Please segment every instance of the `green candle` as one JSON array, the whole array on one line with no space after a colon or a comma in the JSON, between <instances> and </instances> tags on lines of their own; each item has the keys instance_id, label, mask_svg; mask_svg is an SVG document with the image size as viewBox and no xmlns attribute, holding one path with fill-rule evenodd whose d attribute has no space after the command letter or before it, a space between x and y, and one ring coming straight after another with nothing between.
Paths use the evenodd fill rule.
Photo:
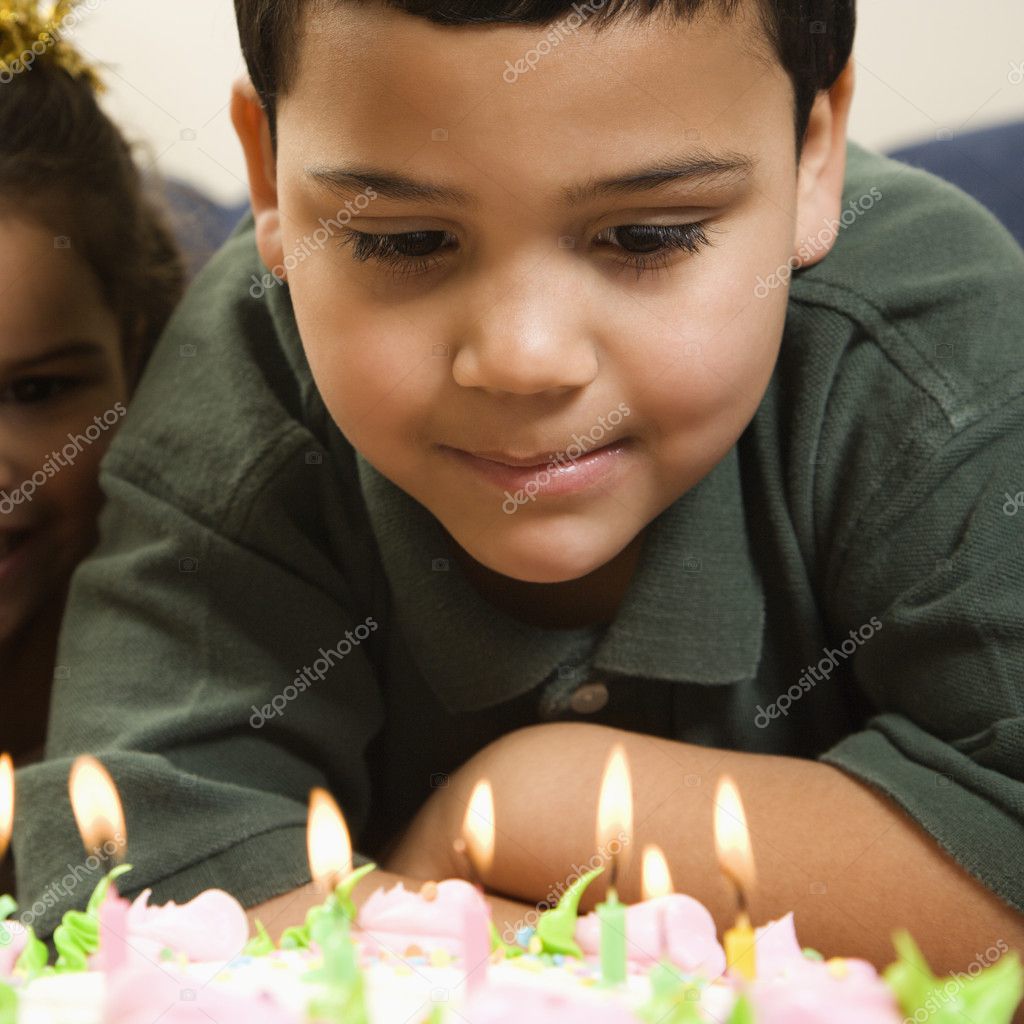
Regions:
<instances>
[{"instance_id":1,"label":"green candle","mask_svg":"<svg viewBox=\"0 0 1024 1024\"><path fill-rule=\"evenodd\" d=\"M626 935L626 907L618 900L616 889L609 887L606 903L598 904L597 911L600 927L600 958L602 979L605 984L616 985L625 983L627 972Z\"/></svg>"}]
</instances>

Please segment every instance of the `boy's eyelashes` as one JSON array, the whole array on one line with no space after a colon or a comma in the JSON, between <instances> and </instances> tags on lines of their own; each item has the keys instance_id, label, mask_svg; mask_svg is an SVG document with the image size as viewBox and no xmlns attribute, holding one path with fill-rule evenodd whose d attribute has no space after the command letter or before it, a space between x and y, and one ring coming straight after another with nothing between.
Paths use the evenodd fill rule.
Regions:
<instances>
[{"instance_id":1,"label":"boy's eyelashes","mask_svg":"<svg viewBox=\"0 0 1024 1024\"><path fill-rule=\"evenodd\" d=\"M636 268L638 279L645 272L666 267L674 250L696 255L705 247L713 244L707 234L711 227L706 220L675 225L631 224L607 228L595 236L595 242L621 250L626 258L616 257L620 266ZM438 229L386 234L368 233L347 228L342 230L338 246L351 245L353 259L359 262L373 261L388 266L396 277L409 277L426 273L444 261L442 253L455 247L457 240L449 232Z\"/></svg>"}]
</instances>

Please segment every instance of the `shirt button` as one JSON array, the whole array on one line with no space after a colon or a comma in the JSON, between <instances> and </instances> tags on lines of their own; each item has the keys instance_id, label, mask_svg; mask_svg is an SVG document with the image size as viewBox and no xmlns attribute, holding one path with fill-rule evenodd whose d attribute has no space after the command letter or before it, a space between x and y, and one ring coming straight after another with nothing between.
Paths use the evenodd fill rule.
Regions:
<instances>
[{"instance_id":1,"label":"shirt button","mask_svg":"<svg viewBox=\"0 0 1024 1024\"><path fill-rule=\"evenodd\" d=\"M609 698L608 687L602 682L592 682L581 686L570 697L569 704L572 711L579 714L592 714L598 712L607 705Z\"/></svg>"}]
</instances>

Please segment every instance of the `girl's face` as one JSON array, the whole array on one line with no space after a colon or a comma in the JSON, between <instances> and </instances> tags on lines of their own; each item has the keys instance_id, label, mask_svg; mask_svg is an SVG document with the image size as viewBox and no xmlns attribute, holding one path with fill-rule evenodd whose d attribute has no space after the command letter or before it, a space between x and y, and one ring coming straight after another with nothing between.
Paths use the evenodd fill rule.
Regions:
<instances>
[{"instance_id":1,"label":"girl's face","mask_svg":"<svg viewBox=\"0 0 1024 1024\"><path fill-rule=\"evenodd\" d=\"M58 600L74 567L93 545L101 496L97 483L98 465L125 410L127 386L118 321L102 298L98 282L75 248L43 225L0 210L0 520L0 646L11 640L49 602Z\"/></svg>"}]
</instances>

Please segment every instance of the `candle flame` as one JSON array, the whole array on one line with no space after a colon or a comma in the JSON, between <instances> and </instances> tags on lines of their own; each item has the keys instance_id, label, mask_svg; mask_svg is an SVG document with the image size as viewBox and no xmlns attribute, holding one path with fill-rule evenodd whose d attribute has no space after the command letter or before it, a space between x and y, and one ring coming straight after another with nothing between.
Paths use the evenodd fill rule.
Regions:
<instances>
[{"instance_id":1,"label":"candle flame","mask_svg":"<svg viewBox=\"0 0 1024 1024\"><path fill-rule=\"evenodd\" d=\"M599 847L605 845L618 838L620 832L631 838L633 823L633 813L630 772L624 748L621 744L615 744L607 761L602 781L599 800L597 842Z\"/></svg>"},{"instance_id":2,"label":"candle flame","mask_svg":"<svg viewBox=\"0 0 1024 1024\"><path fill-rule=\"evenodd\" d=\"M644 847L642 865L642 899L646 900L653 899L671 894L674 888L669 866L663 852L659 846L651 844Z\"/></svg>"},{"instance_id":3,"label":"candle flame","mask_svg":"<svg viewBox=\"0 0 1024 1024\"><path fill-rule=\"evenodd\" d=\"M311 791L308 818L307 841L308 856L313 880L318 885L332 889L352 871L352 849L349 832L343 816L335 800L325 789L317 787Z\"/></svg>"},{"instance_id":4,"label":"candle flame","mask_svg":"<svg viewBox=\"0 0 1024 1024\"><path fill-rule=\"evenodd\" d=\"M0 756L0 861L2 861L10 842L13 830L15 791L13 762L9 754L5 753Z\"/></svg>"},{"instance_id":5,"label":"candle flame","mask_svg":"<svg viewBox=\"0 0 1024 1024\"><path fill-rule=\"evenodd\" d=\"M723 775L719 781L715 796L715 844L721 870L739 890L741 900L745 898L753 887L755 876L754 863L746 817L737 787L730 776Z\"/></svg>"},{"instance_id":6,"label":"candle flame","mask_svg":"<svg viewBox=\"0 0 1024 1024\"><path fill-rule=\"evenodd\" d=\"M80 835L87 852L121 861L126 845L125 822L120 798L114 783L105 767L95 757L83 755L75 759L69 775L69 793L74 815Z\"/></svg>"},{"instance_id":7,"label":"candle flame","mask_svg":"<svg viewBox=\"0 0 1024 1024\"><path fill-rule=\"evenodd\" d=\"M472 864L478 874L485 875L493 860L495 846L494 803L492 788L488 780L481 780L474 787L464 819L462 832Z\"/></svg>"}]
</instances>

